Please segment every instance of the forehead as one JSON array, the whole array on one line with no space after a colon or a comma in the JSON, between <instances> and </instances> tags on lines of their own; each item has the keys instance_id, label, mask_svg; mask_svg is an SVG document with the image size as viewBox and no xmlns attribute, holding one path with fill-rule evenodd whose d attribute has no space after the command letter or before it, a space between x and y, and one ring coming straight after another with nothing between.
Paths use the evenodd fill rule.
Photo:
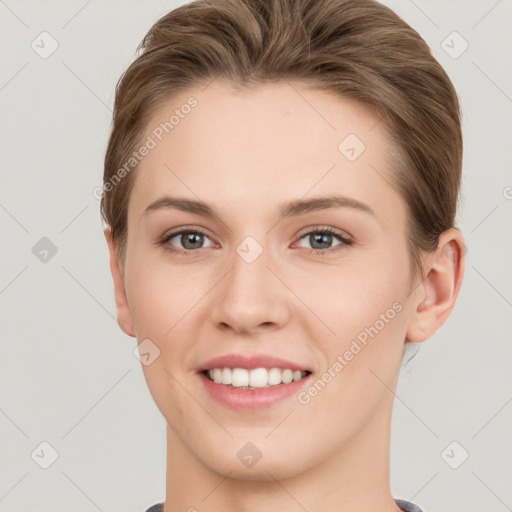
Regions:
<instances>
[{"instance_id":1,"label":"forehead","mask_svg":"<svg viewBox=\"0 0 512 512\"><path fill-rule=\"evenodd\" d=\"M157 111L148 124L144 138L152 147L139 165L130 203L132 214L140 215L146 205L165 193L185 195L246 209L251 205L261 208L273 200L281 202L306 195L337 192L366 201L378 198L400 199L390 186L387 132L379 117L360 104L298 83L287 82L259 85L246 89L235 89L228 83L217 80L207 86L191 88L172 97Z\"/></svg>"}]
</instances>

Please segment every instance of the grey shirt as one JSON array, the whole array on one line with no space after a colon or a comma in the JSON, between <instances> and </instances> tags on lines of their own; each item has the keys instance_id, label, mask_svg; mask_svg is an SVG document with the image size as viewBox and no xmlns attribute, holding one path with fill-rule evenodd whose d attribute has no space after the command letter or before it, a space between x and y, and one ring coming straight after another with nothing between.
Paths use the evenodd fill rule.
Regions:
<instances>
[{"instance_id":1,"label":"grey shirt","mask_svg":"<svg viewBox=\"0 0 512 512\"><path fill-rule=\"evenodd\" d=\"M405 501L406 500L395 499L395 501L400 508L405 512L423 512L419 507L411 502ZM159 503L150 507L146 512L162 512L163 508L163 503Z\"/></svg>"}]
</instances>

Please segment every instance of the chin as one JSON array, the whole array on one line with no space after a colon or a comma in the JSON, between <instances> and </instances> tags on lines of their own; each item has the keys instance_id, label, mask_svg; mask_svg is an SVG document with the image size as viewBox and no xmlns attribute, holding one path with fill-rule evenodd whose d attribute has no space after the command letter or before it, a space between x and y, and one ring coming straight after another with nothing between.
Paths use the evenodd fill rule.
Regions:
<instances>
[{"instance_id":1,"label":"chin","mask_svg":"<svg viewBox=\"0 0 512 512\"><path fill-rule=\"evenodd\" d=\"M199 458L203 465L215 472L233 479L245 481L271 481L291 478L307 470L313 462L300 453L301 458L297 457L299 451L294 447L289 452L268 446L260 451L253 445L245 442L240 449L237 442L237 446L231 445L225 445L225 449L219 452L215 448L206 458L204 451Z\"/></svg>"},{"instance_id":2,"label":"chin","mask_svg":"<svg viewBox=\"0 0 512 512\"><path fill-rule=\"evenodd\" d=\"M263 458L250 468L244 468L238 459L234 464L232 458L223 463L218 460L209 462L212 464L207 464L211 470L224 476L228 476L232 479L244 481L254 481L265 482L290 478L295 476L301 472L296 465L291 465L284 461L263 462Z\"/></svg>"}]
</instances>

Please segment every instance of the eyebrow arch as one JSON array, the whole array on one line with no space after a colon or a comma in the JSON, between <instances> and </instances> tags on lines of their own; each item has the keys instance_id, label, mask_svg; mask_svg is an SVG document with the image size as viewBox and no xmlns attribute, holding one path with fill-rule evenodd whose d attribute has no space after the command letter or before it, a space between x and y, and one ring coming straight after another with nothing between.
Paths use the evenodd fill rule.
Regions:
<instances>
[{"instance_id":1,"label":"eyebrow arch","mask_svg":"<svg viewBox=\"0 0 512 512\"><path fill-rule=\"evenodd\" d=\"M329 196L294 200L284 203L280 209L280 218L297 216L322 210L337 207L352 208L376 217L374 212L368 205L350 197L335 195ZM213 207L202 201L194 200L182 197L170 196L165 196L150 204L145 210L143 215L165 208L172 208L210 218L219 218Z\"/></svg>"}]
</instances>

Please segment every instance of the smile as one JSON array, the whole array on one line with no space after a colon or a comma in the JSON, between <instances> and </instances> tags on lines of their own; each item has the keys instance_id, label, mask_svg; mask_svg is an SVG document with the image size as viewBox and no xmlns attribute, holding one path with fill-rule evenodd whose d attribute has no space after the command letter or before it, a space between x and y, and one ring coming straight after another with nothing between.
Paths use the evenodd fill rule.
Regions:
<instances>
[{"instance_id":1,"label":"smile","mask_svg":"<svg viewBox=\"0 0 512 512\"><path fill-rule=\"evenodd\" d=\"M222 367L224 368L212 368L203 372L208 379L216 383L231 387L245 389L258 389L271 387L289 383L300 380L311 373L308 371L304 371L288 369L283 369L275 367L271 368L266 368L262 367L253 369Z\"/></svg>"}]
</instances>

